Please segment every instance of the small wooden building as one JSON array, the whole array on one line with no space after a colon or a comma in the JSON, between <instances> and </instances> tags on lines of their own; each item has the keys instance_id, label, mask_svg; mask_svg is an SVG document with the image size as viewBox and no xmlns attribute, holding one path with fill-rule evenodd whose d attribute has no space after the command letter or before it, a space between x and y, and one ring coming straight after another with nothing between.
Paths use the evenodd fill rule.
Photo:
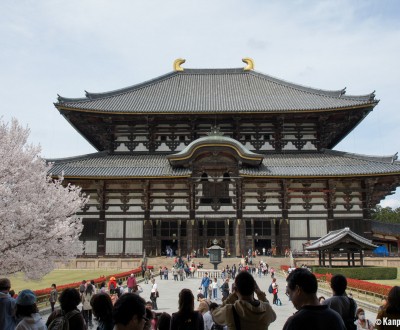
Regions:
<instances>
[{"instance_id":1,"label":"small wooden building","mask_svg":"<svg viewBox=\"0 0 400 330\"><path fill-rule=\"evenodd\" d=\"M333 263L339 263L343 266L343 262L347 262L347 266L356 266L356 256L358 256L358 265L363 266L363 250L371 250L377 247L377 246L371 243L373 242L351 231L350 228L347 227L342 229L329 232L328 234L313 242L309 246L305 248L308 251L318 251L319 261L319 266L326 266L326 254L328 258L329 267L333 267ZM343 259L343 255L347 257Z\"/></svg>"}]
</instances>

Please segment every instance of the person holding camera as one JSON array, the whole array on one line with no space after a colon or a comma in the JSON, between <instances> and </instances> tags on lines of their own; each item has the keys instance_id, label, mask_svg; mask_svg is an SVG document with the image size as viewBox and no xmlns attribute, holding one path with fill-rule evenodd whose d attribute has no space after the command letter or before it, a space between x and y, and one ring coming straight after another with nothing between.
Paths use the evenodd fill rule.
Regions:
<instances>
[{"instance_id":1,"label":"person holding camera","mask_svg":"<svg viewBox=\"0 0 400 330\"><path fill-rule=\"evenodd\" d=\"M233 291L227 298L220 307L216 308L212 313L215 323L221 325L226 325L230 329L234 329L239 330L243 329L262 330L268 329L269 325L276 320L276 315L274 311L266 298L265 293L260 290L256 282L251 274L247 272L240 272L235 279L235 286L233 287ZM257 296L258 300L254 299L254 292Z\"/></svg>"}]
</instances>

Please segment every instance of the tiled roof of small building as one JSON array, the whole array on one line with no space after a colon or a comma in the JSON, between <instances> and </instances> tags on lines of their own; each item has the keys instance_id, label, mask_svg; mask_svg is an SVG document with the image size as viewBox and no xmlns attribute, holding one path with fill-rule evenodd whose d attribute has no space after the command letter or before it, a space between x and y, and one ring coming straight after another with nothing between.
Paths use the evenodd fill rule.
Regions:
<instances>
[{"instance_id":1,"label":"tiled roof of small building","mask_svg":"<svg viewBox=\"0 0 400 330\"><path fill-rule=\"evenodd\" d=\"M186 69L181 72L172 72L154 79L126 88L104 93L92 93L86 92L86 98L71 99L59 96L56 107L60 109L69 109L115 113L204 113L217 112L268 112L307 111L337 109L365 106L373 106L377 104L374 93L361 96L350 96L345 94L345 89L334 91L329 91L307 87L288 82L254 71L245 71L241 69Z\"/></svg>"},{"instance_id":2,"label":"tiled roof of small building","mask_svg":"<svg viewBox=\"0 0 400 330\"><path fill-rule=\"evenodd\" d=\"M266 154L261 166L255 167L245 167L240 170L240 174L244 176L277 177L321 177L361 175L379 175L400 174L400 161L392 161L392 157L376 157L352 154L336 151L326 150L322 152L317 152L285 154ZM108 154L104 152L64 159L48 160L55 163L50 171L54 175L60 175L63 171L65 177L101 177L105 178L122 177L179 177L190 176L190 170L182 168L173 168L169 163L165 155L159 154Z\"/></svg>"},{"instance_id":3,"label":"tiled roof of small building","mask_svg":"<svg viewBox=\"0 0 400 330\"><path fill-rule=\"evenodd\" d=\"M347 227L342 229L329 232L329 233L315 241L312 242L310 246L306 247L306 250L318 250L323 248L330 247L334 246L344 239L346 237L352 238L352 239L365 248L369 248L371 249L376 247L376 245L372 244L372 241L365 238L353 232Z\"/></svg>"},{"instance_id":4,"label":"tiled roof of small building","mask_svg":"<svg viewBox=\"0 0 400 330\"><path fill-rule=\"evenodd\" d=\"M379 234L396 236L400 236L400 224L398 223L388 223L377 221L370 221L371 223L371 231L375 234Z\"/></svg>"}]
</instances>

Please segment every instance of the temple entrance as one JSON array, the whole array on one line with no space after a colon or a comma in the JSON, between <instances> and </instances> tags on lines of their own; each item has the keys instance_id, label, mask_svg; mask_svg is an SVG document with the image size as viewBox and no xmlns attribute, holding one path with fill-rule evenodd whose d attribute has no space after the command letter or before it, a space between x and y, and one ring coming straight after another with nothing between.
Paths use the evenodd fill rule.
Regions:
<instances>
[{"instance_id":1,"label":"temple entrance","mask_svg":"<svg viewBox=\"0 0 400 330\"><path fill-rule=\"evenodd\" d=\"M169 257L175 256L177 255L178 249L178 241L176 240L161 240L161 255L166 256L171 256Z\"/></svg>"},{"instance_id":2,"label":"temple entrance","mask_svg":"<svg viewBox=\"0 0 400 330\"><path fill-rule=\"evenodd\" d=\"M255 250L258 250L261 256L263 253L263 249L264 247L266 251L271 248L271 239L259 239L254 241Z\"/></svg>"}]
</instances>

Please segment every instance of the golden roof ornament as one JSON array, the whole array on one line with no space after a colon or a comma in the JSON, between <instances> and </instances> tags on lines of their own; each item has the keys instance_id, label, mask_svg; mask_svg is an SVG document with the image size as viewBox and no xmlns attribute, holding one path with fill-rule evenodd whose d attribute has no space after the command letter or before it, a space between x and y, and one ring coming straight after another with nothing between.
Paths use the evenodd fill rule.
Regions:
<instances>
[{"instance_id":1,"label":"golden roof ornament","mask_svg":"<svg viewBox=\"0 0 400 330\"><path fill-rule=\"evenodd\" d=\"M247 58L243 58L242 61L247 64L245 68L242 70L247 71L254 70L254 62L251 58L245 57Z\"/></svg>"},{"instance_id":2,"label":"golden roof ornament","mask_svg":"<svg viewBox=\"0 0 400 330\"><path fill-rule=\"evenodd\" d=\"M184 68L181 67L182 64L186 62L186 60L181 58L179 58L174 61L173 66L174 71L184 71Z\"/></svg>"}]
</instances>

